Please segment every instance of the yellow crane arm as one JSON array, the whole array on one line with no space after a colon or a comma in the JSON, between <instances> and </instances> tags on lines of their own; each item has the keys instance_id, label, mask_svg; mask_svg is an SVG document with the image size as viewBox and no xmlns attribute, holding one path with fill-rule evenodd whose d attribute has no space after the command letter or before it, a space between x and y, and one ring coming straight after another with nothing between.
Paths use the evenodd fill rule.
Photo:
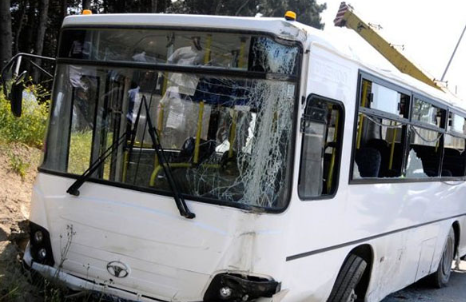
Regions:
<instances>
[{"instance_id":1,"label":"yellow crane arm","mask_svg":"<svg viewBox=\"0 0 466 302\"><path fill-rule=\"evenodd\" d=\"M408 59L383 38L378 33L362 20L353 12L353 8L344 2L342 2L334 22L335 26L344 27L344 26L355 31L400 71L418 80L443 91L443 88L438 85L434 79L429 76Z\"/></svg>"}]
</instances>

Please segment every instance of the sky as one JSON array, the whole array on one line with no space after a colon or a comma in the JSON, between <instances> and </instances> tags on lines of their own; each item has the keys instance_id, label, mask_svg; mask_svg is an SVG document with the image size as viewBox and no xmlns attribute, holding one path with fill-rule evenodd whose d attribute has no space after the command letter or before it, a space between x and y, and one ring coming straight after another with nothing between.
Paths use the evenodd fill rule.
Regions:
<instances>
[{"instance_id":1,"label":"sky","mask_svg":"<svg viewBox=\"0 0 466 302\"><path fill-rule=\"evenodd\" d=\"M466 0L460 0L347 0L346 3L351 5L358 16L367 23L378 24L383 28L377 32L389 42L395 45L404 45L402 53L434 78L440 80L461 34L466 24ZM358 54L360 58L368 59L369 63L384 68L394 68L351 29L334 27L333 22L340 5L341 0L317 0L318 3L327 3L327 9L321 14L322 22L326 24L323 31L347 41ZM466 32L444 79L448 82L448 88L466 102Z\"/></svg>"}]
</instances>

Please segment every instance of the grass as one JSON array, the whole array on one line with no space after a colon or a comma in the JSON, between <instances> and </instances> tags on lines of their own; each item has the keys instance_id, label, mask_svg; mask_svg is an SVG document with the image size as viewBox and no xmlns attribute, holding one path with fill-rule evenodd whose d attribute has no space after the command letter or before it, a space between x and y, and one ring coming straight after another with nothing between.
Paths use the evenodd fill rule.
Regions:
<instances>
[{"instance_id":1,"label":"grass","mask_svg":"<svg viewBox=\"0 0 466 302\"><path fill-rule=\"evenodd\" d=\"M69 151L68 172L71 173L80 175L89 167L90 163L91 148L92 136L92 130L72 132L70 136L70 147Z\"/></svg>"},{"instance_id":2,"label":"grass","mask_svg":"<svg viewBox=\"0 0 466 302\"><path fill-rule=\"evenodd\" d=\"M34 106L33 110L28 110L32 108L24 108L25 110L22 116L18 118L14 117L10 109L10 105L8 100L6 100L2 92L0 92L0 143L3 145L16 144L23 144L30 147L39 148L43 146L43 139L45 134L48 116L48 102L42 105ZM10 162L10 167L12 171L21 176L24 181L30 164L28 160L12 151L13 147L7 154L8 154Z\"/></svg>"},{"instance_id":3,"label":"grass","mask_svg":"<svg viewBox=\"0 0 466 302\"><path fill-rule=\"evenodd\" d=\"M21 176L22 180L24 180L26 176L27 171L30 167L30 163L26 161L20 156L10 151L9 154L10 162L10 166L12 170L12 171Z\"/></svg>"},{"instance_id":4,"label":"grass","mask_svg":"<svg viewBox=\"0 0 466 302\"><path fill-rule=\"evenodd\" d=\"M44 278L39 273L25 269L20 261L22 251L17 241L13 240L0 248L4 250L0 252L0 302L60 302L64 301L75 302L108 302L117 300L106 296L103 292L93 292L87 291L75 292L66 287L63 282L56 277ZM72 226L68 226L66 238L67 242L60 252L61 261L58 267L59 271L67 257L74 233ZM5 244L5 241L0 242Z\"/></svg>"},{"instance_id":5,"label":"grass","mask_svg":"<svg viewBox=\"0 0 466 302\"><path fill-rule=\"evenodd\" d=\"M86 131L80 131L72 132L70 136L70 146L69 153L68 172L71 173L81 175L90 165L90 161L92 137L92 130L88 130ZM108 157L104 164L104 168L103 179L109 179L110 171L110 161L111 157ZM113 133L107 133L106 145L105 149L100 151L103 152L112 145L113 141Z\"/></svg>"},{"instance_id":6,"label":"grass","mask_svg":"<svg viewBox=\"0 0 466 302\"><path fill-rule=\"evenodd\" d=\"M11 112L9 101L5 99L4 95L0 91L0 142L8 143L13 142L18 142L23 143L29 146L38 148L42 147L46 129L48 117L48 102L41 105L37 105L33 110L26 110L22 116L18 118L14 117Z\"/></svg>"}]
</instances>

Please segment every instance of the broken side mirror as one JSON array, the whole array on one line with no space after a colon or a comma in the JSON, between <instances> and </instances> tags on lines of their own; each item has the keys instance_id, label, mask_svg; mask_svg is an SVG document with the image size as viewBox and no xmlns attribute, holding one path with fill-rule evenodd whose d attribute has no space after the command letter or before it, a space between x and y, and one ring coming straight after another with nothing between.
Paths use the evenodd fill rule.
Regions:
<instances>
[{"instance_id":1,"label":"broken side mirror","mask_svg":"<svg viewBox=\"0 0 466 302\"><path fill-rule=\"evenodd\" d=\"M35 59L44 60L54 63L55 59L53 58L24 53L18 53L5 65L1 71L1 77L0 75L1 85L6 99L10 101L12 114L17 117L21 116L22 110L22 97L24 86L23 85L27 75L27 71L23 71L20 75L19 72L21 65L22 59L25 58L29 61L33 68L37 69L50 78L54 78L52 74L31 60Z\"/></svg>"},{"instance_id":2,"label":"broken side mirror","mask_svg":"<svg viewBox=\"0 0 466 302\"><path fill-rule=\"evenodd\" d=\"M12 84L11 87L11 91L9 94L8 99L10 100L11 104L11 110L14 116L19 117L21 116L22 112L22 96L24 87L23 84L25 77L26 79L27 72L23 71L16 79Z\"/></svg>"}]
</instances>

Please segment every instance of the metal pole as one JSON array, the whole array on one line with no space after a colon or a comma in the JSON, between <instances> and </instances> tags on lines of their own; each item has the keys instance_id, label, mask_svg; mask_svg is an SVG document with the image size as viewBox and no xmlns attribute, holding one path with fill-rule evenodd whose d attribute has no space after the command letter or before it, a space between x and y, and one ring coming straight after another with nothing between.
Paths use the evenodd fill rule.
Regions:
<instances>
[{"instance_id":1,"label":"metal pole","mask_svg":"<svg viewBox=\"0 0 466 302\"><path fill-rule=\"evenodd\" d=\"M454 50L451 56L444 72L442 76L440 81L443 82L444 80L444 78L448 70L454 56L461 41L464 34L466 30L466 24L462 32Z\"/></svg>"}]
</instances>

